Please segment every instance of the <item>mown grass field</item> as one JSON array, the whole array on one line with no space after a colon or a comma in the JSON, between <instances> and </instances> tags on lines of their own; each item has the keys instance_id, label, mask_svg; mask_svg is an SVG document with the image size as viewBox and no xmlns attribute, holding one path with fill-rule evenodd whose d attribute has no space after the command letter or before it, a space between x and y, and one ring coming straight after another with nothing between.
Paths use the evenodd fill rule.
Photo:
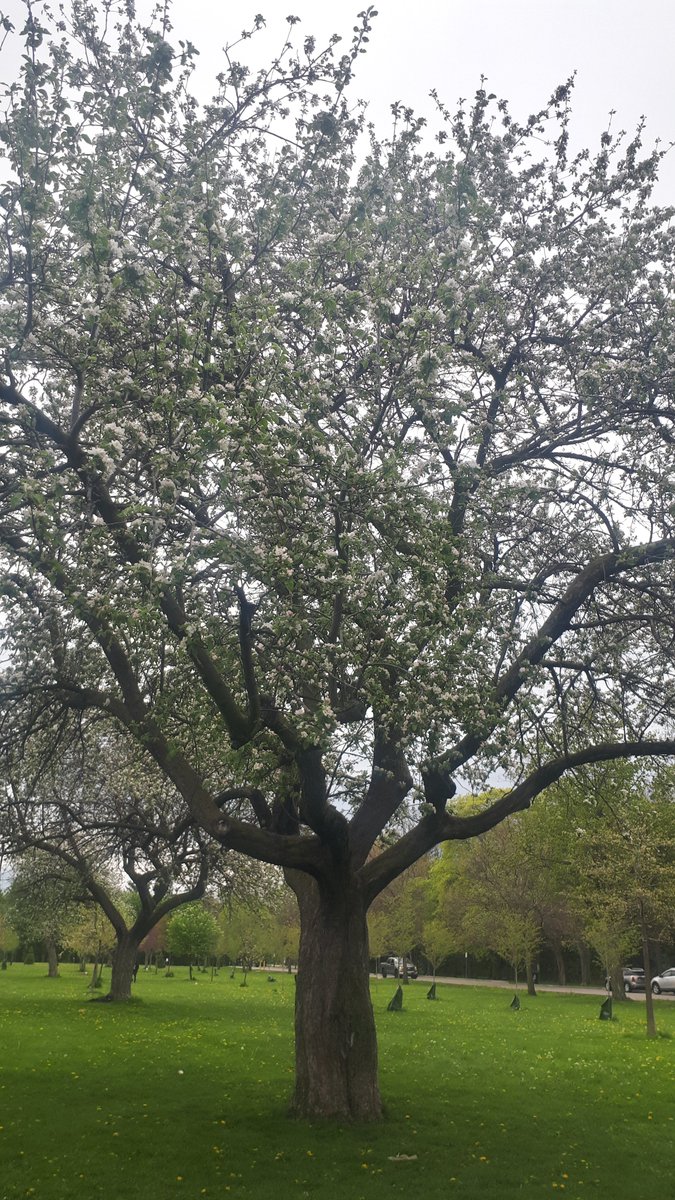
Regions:
<instances>
[{"instance_id":1,"label":"mown grass field","mask_svg":"<svg viewBox=\"0 0 675 1200\"><path fill-rule=\"evenodd\" d=\"M385 1012L394 987L390 980L372 985L380 1039L381 1082L388 1118L377 1126L345 1127L289 1121L284 1112L292 1081L293 977L255 974L245 989L225 971L190 984L183 968L172 978L140 972L133 1002L123 1007L88 1002L85 977L66 965L59 980L47 980L44 966L16 964L0 975L0 1193L1 1199L68 1200L75 1197L120 1200L180 1200L307 1197L374 1200L401 1195L464 1200L562 1195L603 1200L667 1195L670 1191L675 1135L675 1001L658 1003L659 1040L645 1039L643 1002L624 1004L617 1022L600 1022L598 996L523 995L521 1012L510 1011L511 992L497 989L438 987L439 1001L426 1000L427 983L409 984L403 1013Z\"/></svg>"}]
</instances>

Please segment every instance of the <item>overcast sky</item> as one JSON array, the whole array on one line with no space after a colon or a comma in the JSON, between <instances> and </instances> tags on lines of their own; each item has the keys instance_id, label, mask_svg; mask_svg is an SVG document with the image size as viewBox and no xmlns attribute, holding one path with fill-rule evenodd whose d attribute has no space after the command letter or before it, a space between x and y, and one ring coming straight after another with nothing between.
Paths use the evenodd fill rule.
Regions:
<instances>
[{"instance_id":1,"label":"overcast sky","mask_svg":"<svg viewBox=\"0 0 675 1200\"><path fill-rule=\"evenodd\" d=\"M486 75L489 89L509 101L514 116L521 119L544 104L555 87L575 71L574 142L595 146L613 108L613 128L633 129L643 114L647 121L647 137L668 144L675 139L675 0L642 0L641 5L627 0L380 0L367 56L362 56L354 92L368 100L371 117L382 131L388 128L389 104L398 99L422 113L432 113L429 92L433 86L451 108L459 97L470 97ZM268 58L279 47L288 13L300 16L302 34L314 33L321 42L337 31L348 43L358 10L366 6L363 0L173 0L174 39L187 37L200 49L200 87L210 94L209 82L222 67L222 46L251 24L259 11L268 23L257 53ZM657 198L663 203L675 203L675 150L665 162ZM21 0L0 0L0 10L18 23L23 11ZM11 50L0 65L6 75L17 62ZM153 0L137 0L139 11L149 12ZM37 9L44 0L33 0Z\"/></svg>"},{"instance_id":2,"label":"overcast sky","mask_svg":"<svg viewBox=\"0 0 675 1200\"><path fill-rule=\"evenodd\" d=\"M576 71L574 126L577 143L595 145L612 109L614 128L633 129L643 114L647 120L647 136L667 144L675 140L675 0L642 0L641 5L625 0L380 0L367 55L362 57L354 91L368 100L373 118L379 126L388 121L388 105L396 99L411 104L422 113L431 111L428 93L433 86L451 107L459 97L471 96L485 74L490 90L509 100L514 116L522 118L545 103L555 87ZM176 35L190 38L200 50L203 75L220 70L222 45L261 12L266 18L270 50L280 42L288 12L302 17L301 31L325 38L334 31L349 39L357 11L365 7L364 0L229 0L175 0L173 8ZM675 150L665 164L658 199L663 203L675 203Z\"/></svg>"}]
</instances>

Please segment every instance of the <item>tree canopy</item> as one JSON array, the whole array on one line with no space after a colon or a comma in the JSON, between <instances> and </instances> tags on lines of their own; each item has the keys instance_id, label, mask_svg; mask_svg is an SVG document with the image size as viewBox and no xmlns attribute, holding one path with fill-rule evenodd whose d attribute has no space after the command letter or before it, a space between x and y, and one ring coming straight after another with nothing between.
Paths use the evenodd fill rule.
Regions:
<instances>
[{"instance_id":1,"label":"tree canopy","mask_svg":"<svg viewBox=\"0 0 675 1200\"><path fill-rule=\"evenodd\" d=\"M230 46L211 103L199 104L190 92L194 47L172 43L168 9L147 29L135 23L132 5L72 3L58 24L27 6L21 78L7 86L2 127L0 372L2 605L4 731L13 738L29 738L34 721L99 720L122 726L183 797L197 822L223 845L288 869L307 923L348 902L360 907L358 945L365 939L364 905L438 840L472 836L522 808L569 767L613 758L672 754L675 518L673 487L673 234L671 214L649 204L662 152L607 129L591 152L570 150L570 84L561 85L541 111L521 121L483 88L454 114L438 99L428 124L397 104L390 134L379 140L351 95L351 80L375 12L363 10L348 48L289 37L270 67L253 72ZM447 806L463 781L479 790L498 768L510 781L501 798L468 817ZM335 1102L365 1114L380 1103L369 1086L358 1100ZM406 831L371 856L383 832ZM327 1112L332 1101L314 1097L304 1107ZM306 975L319 968L305 939ZM309 1023L300 991L298 1029Z\"/></svg>"}]
</instances>

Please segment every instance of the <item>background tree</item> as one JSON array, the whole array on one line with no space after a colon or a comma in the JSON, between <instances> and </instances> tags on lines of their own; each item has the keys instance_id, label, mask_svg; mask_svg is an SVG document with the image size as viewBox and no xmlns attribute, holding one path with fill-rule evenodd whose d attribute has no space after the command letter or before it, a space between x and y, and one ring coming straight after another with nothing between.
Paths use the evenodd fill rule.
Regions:
<instances>
[{"instance_id":1,"label":"background tree","mask_svg":"<svg viewBox=\"0 0 675 1200\"><path fill-rule=\"evenodd\" d=\"M180 957L188 960L189 968L189 979L193 980L193 967L200 959L205 960L214 952L218 933L217 924L213 915L202 903L194 902L184 905L172 915L167 927L167 935L169 948L173 957Z\"/></svg>"},{"instance_id":2,"label":"background tree","mask_svg":"<svg viewBox=\"0 0 675 1200\"><path fill-rule=\"evenodd\" d=\"M82 973L86 972L86 964L88 960L94 963L96 976L98 964L114 956L116 944L115 929L98 904L83 904L79 910L65 926L62 932L63 947L78 956Z\"/></svg>"},{"instance_id":3,"label":"background tree","mask_svg":"<svg viewBox=\"0 0 675 1200\"><path fill-rule=\"evenodd\" d=\"M673 897L675 893L675 807L672 789L672 773L668 771L660 781L626 764L620 769L588 772L582 780L586 803L577 831L580 844L578 854L582 880L577 894L590 914L589 935L593 943L602 949L615 997L623 997L623 965L627 948L640 948L645 974L647 1035L653 1038L657 1033L650 982L652 975L651 942L672 933L675 928Z\"/></svg>"},{"instance_id":4,"label":"background tree","mask_svg":"<svg viewBox=\"0 0 675 1200\"><path fill-rule=\"evenodd\" d=\"M159 920L141 942L139 948L144 953L146 966L149 966L154 958L155 970L160 960L163 962L168 946L167 928L169 918L167 914Z\"/></svg>"},{"instance_id":5,"label":"background tree","mask_svg":"<svg viewBox=\"0 0 675 1200\"><path fill-rule=\"evenodd\" d=\"M499 955L512 969L515 986L518 987L519 977L526 973L528 990L533 994L532 963L541 945L542 939L541 929L530 912L511 907L498 901L493 911L486 907L482 896L470 898L466 905L462 925L462 932L465 942L473 953L479 956L487 950Z\"/></svg>"},{"instance_id":6,"label":"background tree","mask_svg":"<svg viewBox=\"0 0 675 1200\"><path fill-rule=\"evenodd\" d=\"M270 913L271 923L270 937L268 947L273 959L278 963L283 963L290 969L292 962L297 962L300 936L297 908L293 894L286 886L273 893L272 908Z\"/></svg>"},{"instance_id":7,"label":"background tree","mask_svg":"<svg viewBox=\"0 0 675 1200\"><path fill-rule=\"evenodd\" d=\"M434 979L439 965L452 954L456 953L464 949L465 943L458 930L454 928L445 920L439 916L427 917L423 924L420 945L426 959L431 967Z\"/></svg>"},{"instance_id":8,"label":"background tree","mask_svg":"<svg viewBox=\"0 0 675 1200\"><path fill-rule=\"evenodd\" d=\"M402 875L393 881L377 898L370 910L368 920L369 942L380 947L379 958L392 953L404 959L402 981L408 984L407 962L412 956L414 948L421 943L426 904L425 887L429 865L426 858L420 860Z\"/></svg>"},{"instance_id":9,"label":"background tree","mask_svg":"<svg viewBox=\"0 0 675 1200\"><path fill-rule=\"evenodd\" d=\"M235 874L221 853L215 865L207 839L194 825L189 810L175 789L138 757L133 743L97 726L91 731L78 722L68 741L62 724L55 739L50 729L35 728L39 715L31 711L29 725L32 731L29 751L20 741L17 753L9 740L5 743L4 771L8 792L0 819L0 840L9 858L36 850L43 864L51 856L54 870L77 878L80 897L87 896L102 910L115 935L109 998L115 1001L128 1000L140 944L156 923L182 904L202 897L210 874L227 887ZM124 891L122 879L132 891Z\"/></svg>"},{"instance_id":10,"label":"background tree","mask_svg":"<svg viewBox=\"0 0 675 1200\"><path fill-rule=\"evenodd\" d=\"M482 89L453 116L439 100L430 125L396 104L392 133L355 158L364 120L348 89L374 10L364 9L349 47L286 44L267 70L251 72L230 47L211 104L200 107L189 92L194 47L172 45L168 5L150 28L74 0L55 27L47 10L27 10L20 78L4 91L0 420L5 434L1 492L3 705L7 711L35 696L56 728L67 709L98 714L124 728L179 793L204 831L222 846L283 867L300 903L301 933L297 1000L295 1111L309 1116L378 1117L377 1050L368 983L367 908L388 884L439 842L484 833L575 766L620 758L672 754L674 620L672 446L674 233L671 218L648 204L661 155L607 129L594 150L570 153L570 86L560 86L541 111L520 122ZM506 793L472 817L451 808L458 778L479 792L498 767L511 783ZM392 821L405 832L372 857Z\"/></svg>"},{"instance_id":11,"label":"background tree","mask_svg":"<svg viewBox=\"0 0 675 1200\"><path fill-rule=\"evenodd\" d=\"M82 886L76 873L56 861L49 855L34 851L26 854L15 863L14 878L7 895L8 904L7 915L22 944L41 943L45 948L49 977L54 978L59 974L58 963L60 951L64 944L66 930L81 912Z\"/></svg>"},{"instance_id":12,"label":"background tree","mask_svg":"<svg viewBox=\"0 0 675 1200\"><path fill-rule=\"evenodd\" d=\"M272 913L263 905L239 904L226 904L222 909L219 918L219 924L224 951L233 963L241 963L244 973L244 986L246 981L246 976L256 962L266 958L274 941L274 922Z\"/></svg>"},{"instance_id":13,"label":"background tree","mask_svg":"<svg viewBox=\"0 0 675 1200\"><path fill-rule=\"evenodd\" d=\"M387 909L381 905L373 905L369 910L367 920L369 950L374 960L374 965L376 972L381 959L387 956L391 947L391 940Z\"/></svg>"},{"instance_id":14,"label":"background tree","mask_svg":"<svg viewBox=\"0 0 675 1200\"><path fill-rule=\"evenodd\" d=\"M19 945L19 939L17 934L11 923L7 910L7 901L5 893L0 893L0 952L2 955L2 970L6 969L8 956L12 955Z\"/></svg>"}]
</instances>

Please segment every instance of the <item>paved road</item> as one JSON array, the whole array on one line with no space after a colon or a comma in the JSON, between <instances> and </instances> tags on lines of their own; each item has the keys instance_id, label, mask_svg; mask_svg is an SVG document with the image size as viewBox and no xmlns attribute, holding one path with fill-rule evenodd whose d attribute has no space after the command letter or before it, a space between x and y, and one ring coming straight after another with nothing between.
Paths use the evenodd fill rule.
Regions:
<instances>
[{"instance_id":1,"label":"paved road","mask_svg":"<svg viewBox=\"0 0 675 1200\"><path fill-rule=\"evenodd\" d=\"M439 985L487 987L508 989L513 990L515 985L512 981L458 977L448 977L436 976L436 981ZM538 983L535 988L539 992L548 992L566 994L575 994L606 997L607 993L605 987L582 986L578 985L566 986L546 983ZM384 984L392 984L396 981L391 977L383 980L380 975L371 972L371 978ZM285 972L286 968L279 965L275 965L263 968L253 968L257 970ZM645 993L630 993L626 998L633 1001L644 1001ZM654 1000L664 1001L675 1000L675 994L671 996L662 994L658 996L654 996ZM427 975L420 975L417 982L431 984L434 977ZM519 985L519 990L524 990L525 985L523 980Z\"/></svg>"},{"instance_id":2,"label":"paved road","mask_svg":"<svg viewBox=\"0 0 675 1200\"><path fill-rule=\"evenodd\" d=\"M440 985L449 985L505 988L509 990L515 989L512 981L458 977L446 977L436 976L436 982ZM556 984L537 983L536 988L537 992L549 992L567 994L576 994L596 996L607 996L605 987L581 986L564 986ZM645 993L629 993L627 999L634 1001L644 1001ZM432 983L433 977L419 975L418 981ZM662 995L653 997L657 1000L670 1000L675 999L675 995L671 996ZM520 990L525 989L524 981L518 985ZM389 979L382 982L394 982Z\"/></svg>"}]
</instances>

